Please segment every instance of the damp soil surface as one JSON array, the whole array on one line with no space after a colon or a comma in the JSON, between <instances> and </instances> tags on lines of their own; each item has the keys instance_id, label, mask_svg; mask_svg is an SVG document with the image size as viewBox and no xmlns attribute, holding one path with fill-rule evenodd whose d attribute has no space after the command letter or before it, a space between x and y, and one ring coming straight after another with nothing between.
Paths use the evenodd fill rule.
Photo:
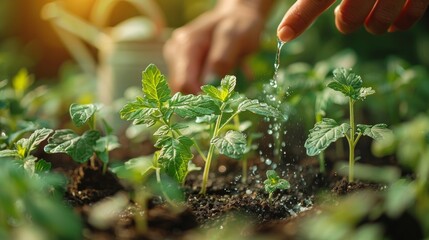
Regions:
<instances>
[{"instance_id":1,"label":"damp soil surface","mask_svg":"<svg viewBox=\"0 0 429 240\"><path fill-rule=\"evenodd\" d=\"M212 169L206 195L199 194L201 182L201 172L193 172L188 176L182 189L184 193L183 200L173 206L165 201L163 197L153 197L147 200L147 207L146 211L138 204L130 200L127 207L123 208L111 222L109 226L101 229L91 224L88 217L93 206L120 193L132 195L130 189L126 186L111 172L103 173L101 166L88 164L78 165L72 163L67 157L59 155L55 165L56 171L62 172L69 179L65 196L65 201L74 208L84 221L83 238L96 240L107 239L208 239L228 237L234 239L252 239L258 237L265 239L294 239L298 224L302 218L315 214L319 211L316 196L322 192L332 195L343 195L364 188L371 188L378 187L365 183L348 184L346 180L333 174L320 175L316 159L307 159L301 162L279 165L275 168L279 175L290 182L291 188L287 190L277 191L270 200L263 186L266 170L272 169L273 165L268 165L255 158L249 160L248 178L244 182L241 175L242 170L237 161L224 159L217 163ZM147 216L147 231L139 231L136 226L136 215Z\"/></svg>"}]
</instances>

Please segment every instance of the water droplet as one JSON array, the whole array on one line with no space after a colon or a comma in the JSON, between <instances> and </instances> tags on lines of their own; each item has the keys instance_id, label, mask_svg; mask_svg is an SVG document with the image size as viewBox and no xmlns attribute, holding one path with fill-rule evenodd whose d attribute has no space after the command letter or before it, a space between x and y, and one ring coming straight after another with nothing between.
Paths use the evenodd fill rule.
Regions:
<instances>
[{"instance_id":1,"label":"water droplet","mask_svg":"<svg viewBox=\"0 0 429 240\"><path fill-rule=\"evenodd\" d=\"M246 189L246 194L248 195L252 194L252 191L248 189L247 191Z\"/></svg>"}]
</instances>

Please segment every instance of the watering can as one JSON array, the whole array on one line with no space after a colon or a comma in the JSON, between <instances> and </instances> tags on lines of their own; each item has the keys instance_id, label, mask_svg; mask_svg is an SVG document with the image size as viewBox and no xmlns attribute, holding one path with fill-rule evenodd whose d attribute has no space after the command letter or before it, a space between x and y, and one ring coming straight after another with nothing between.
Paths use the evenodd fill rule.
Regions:
<instances>
[{"instance_id":1,"label":"watering can","mask_svg":"<svg viewBox=\"0 0 429 240\"><path fill-rule=\"evenodd\" d=\"M112 106L115 100L123 97L125 90L131 86L141 86L141 72L150 63L156 64L161 71L166 71L166 66L162 56L162 48L166 31L164 14L154 0L96 0L88 21L81 18L67 11L59 0L46 4L42 10L42 18L51 22L54 29L70 53L74 57L81 68L93 79L97 80L96 89L98 101L107 106ZM127 19L112 27L107 27L107 21L115 6L118 2L126 2L137 9L141 15ZM88 45L92 46L97 50L98 60L92 55Z\"/></svg>"}]
</instances>

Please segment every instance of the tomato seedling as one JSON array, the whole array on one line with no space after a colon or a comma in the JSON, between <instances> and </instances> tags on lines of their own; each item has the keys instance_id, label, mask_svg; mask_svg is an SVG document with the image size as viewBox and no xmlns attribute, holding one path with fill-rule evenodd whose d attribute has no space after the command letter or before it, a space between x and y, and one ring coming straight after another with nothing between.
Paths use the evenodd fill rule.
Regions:
<instances>
[{"instance_id":1,"label":"tomato seedling","mask_svg":"<svg viewBox=\"0 0 429 240\"><path fill-rule=\"evenodd\" d=\"M313 156L317 155L323 151L332 143L343 137L347 138L349 149L349 174L348 178L349 182L354 182L354 176L355 148L361 136L368 136L376 140L382 139L385 134L390 131L385 124L368 125L360 124L355 124L355 120L354 105L356 101L361 100L363 101L368 96L376 92L371 88L362 87L362 81L361 77L357 75L350 69L339 68L334 70L333 74L334 76L332 82L328 83L327 87L340 92L349 100L349 123L344 123L340 124L333 119L327 118L323 118L322 121L316 123L310 132L304 146L308 155Z\"/></svg>"},{"instance_id":2,"label":"tomato seedling","mask_svg":"<svg viewBox=\"0 0 429 240\"><path fill-rule=\"evenodd\" d=\"M285 190L290 188L290 183L286 180L279 177L275 170L267 170L266 173L267 178L264 182L264 186L267 193L268 192L270 202L272 199L273 193L277 190Z\"/></svg>"},{"instance_id":3,"label":"tomato seedling","mask_svg":"<svg viewBox=\"0 0 429 240\"><path fill-rule=\"evenodd\" d=\"M193 158L191 147L195 148L205 162L202 185L200 193L205 195L211 163L216 150L220 153L232 158L240 158L246 151L247 146L246 135L240 131L234 130L225 131L233 119L241 113L246 111L265 116L279 118L284 117L278 110L264 103L241 96L235 92L236 80L235 76L224 76L219 87L205 85L201 87L203 93L199 95L176 93L172 96L166 79L155 65L151 64L143 72L142 87L143 97L138 97L132 102L127 103L120 112L121 118L131 121L135 124L144 124L149 127L156 126L157 130L152 134L158 138L154 146L160 149L158 160L160 168L179 182L183 183L188 172L188 164ZM207 154L203 152L196 141L190 137L182 134L181 130L188 126L179 122L176 117L184 119L199 119L200 123L209 124L210 138L209 148Z\"/></svg>"}]
</instances>

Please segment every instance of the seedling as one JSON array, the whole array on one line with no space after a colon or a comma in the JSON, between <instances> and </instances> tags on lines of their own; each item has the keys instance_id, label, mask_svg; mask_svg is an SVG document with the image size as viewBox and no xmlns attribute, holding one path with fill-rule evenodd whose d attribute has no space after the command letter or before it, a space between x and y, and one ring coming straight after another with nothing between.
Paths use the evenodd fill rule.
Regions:
<instances>
[{"instance_id":1,"label":"seedling","mask_svg":"<svg viewBox=\"0 0 429 240\"><path fill-rule=\"evenodd\" d=\"M267 170L266 173L267 178L264 182L264 184L266 192L268 192L270 202L272 199L273 193L277 190L285 190L290 188L290 184L287 180L283 179L280 178L276 172L277 171L271 170Z\"/></svg>"},{"instance_id":2,"label":"seedling","mask_svg":"<svg viewBox=\"0 0 429 240\"><path fill-rule=\"evenodd\" d=\"M51 173L44 174L43 179L29 174L10 159L1 159L0 164L0 181L3 185L0 189L0 233L1 239L18 239L22 237L26 239L82 239L82 222L72 209L65 205L63 195L53 189L63 189L66 182L62 176Z\"/></svg>"},{"instance_id":3,"label":"seedling","mask_svg":"<svg viewBox=\"0 0 429 240\"><path fill-rule=\"evenodd\" d=\"M98 156L103 164L103 172L105 172L107 168L107 164L109 163L109 151L119 147L118 138L114 135L112 135L112 130L105 120L103 122L106 134L105 136L101 136L101 131L96 130L96 112L99 110L100 106L93 104L72 104L70 107L70 115L73 122L77 127L81 127L86 124L89 126L89 130L85 131L82 135L79 135L70 129L64 129L56 130L54 134L48 139L48 143L43 150L48 153L66 153L75 161L79 163L84 163L90 160L92 166L94 166L95 157Z\"/></svg>"},{"instance_id":4,"label":"seedling","mask_svg":"<svg viewBox=\"0 0 429 240\"><path fill-rule=\"evenodd\" d=\"M148 208L147 203L149 199L155 196L155 194L160 192L171 206L176 207L176 206L171 199L178 199L182 198L183 193L181 192L177 182L175 181L172 187L169 187L166 181L161 182L161 173L158 164L158 158L159 150L152 156L145 156L131 159L121 165L112 168L112 170L119 178L124 180L128 184L130 185L132 192L132 200L140 206L140 210L134 214L135 221L137 230L141 233L145 233L148 228ZM156 181L155 188L149 178L155 173ZM189 166L189 171L193 170L193 166Z\"/></svg>"},{"instance_id":5,"label":"seedling","mask_svg":"<svg viewBox=\"0 0 429 240\"><path fill-rule=\"evenodd\" d=\"M29 138L22 138L15 143L11 149L5 149L0 151L0 159L5 158L9 158L16 159L31 175L39 173L50 170L51 164L42 159L38 159L31 154L40 144L42 142L54 131L50 129L43 128L35 131L31 134Z\"/></svg>"},{"instance_id":6,"label":"seedling","mask_svg":"<svg viewBox=\"0 0 429 240\"><path fill-rule=\"evenodd\" d=\"M263 103L240 96L234 91L237 79L233 76L227 76L223 78L219 87L208 85L202 86L203 94L197 95L177 93L172 96L165 77L160 72L155 65L150 64L143 73L142 85L143 97L137 97L135 101L126 104L121 111L121 118L132 121L136 124L144 124L149 127L157 125L157 129L154 134L158 139L154 146L160 149L158 160L160 167L169 175L181 183L183 183L188 172L188 163L193 158L192 145L205 161L202 185L200 194L205 194L208 180L210 166L216 149L222 154L232 158L239 158L245 153L247 144L246 137L242 132L235 130L224 131L231 121L242 112L248 111L265 116L281 118L282 116L277 110ZM207 155L202 151L196 141L189 137L182 134L181 130L188 127L176 121L176 116L186 119L192 119L199 118L200 122L210 125L210 141Z\"/></svg>"},{"instance_id":7,"label":"seedling","mask_svg":"<svg viewBox=\"0 0 429 240\"><path fill-rule=\"evenodd\" d=\"M368 125L360 124L355 125L354 105L357 100L365 100L365 98L376 92L371 88L362 87L362 78L351 71L343 68L335 69L334 73L333 81L328 84L327 87L340 92L349 99L349 123L338 124L334 119L324 118L311 129L305 144L308 156L314 156L319 154L327 148L332 143L343 137L347 138L349 149L349 174L348 178L349 182L354 182L354 176L355 148L361 136L368 136L376 140L382 139L385 134L390 131L385 124Z\"/></svg>"}]
</instances>

